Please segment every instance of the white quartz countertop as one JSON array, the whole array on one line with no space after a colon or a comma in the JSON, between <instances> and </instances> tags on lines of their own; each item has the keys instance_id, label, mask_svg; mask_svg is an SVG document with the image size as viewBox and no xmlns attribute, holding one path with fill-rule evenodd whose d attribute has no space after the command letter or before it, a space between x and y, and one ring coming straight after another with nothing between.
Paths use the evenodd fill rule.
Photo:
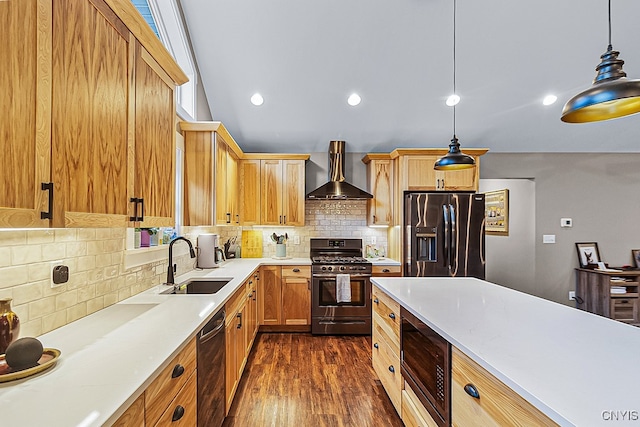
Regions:
<instances>
[{"instance_id":1,"label":"white quartz countertop","mask_svg":"<svg viewBox=\"0 0 640 427\"><path fill-rule=\"evenodd\" d=\"M30 427L41 426L87 427L111 425L146 388L160 371L223 305L259 265L310 265L309 258L280 259L264 258L242 258L226 262L218 269L198 270L176 277L176 284L194 277L232 278L231 282L214 295L160 295L168 286L160 285L39 337L45 348L55 348L61 351L60 359L54 367L28 378L0 384L1 425Z\"/></svg>"},{"instance_id":2,"label":"white quartz countertop","mask_svg":"<svg viewBox=\"0 0 640 427\"><path fill-rule=\"evenodd\" d=\"M389 258L383 257L378 257L374 258L366 258L375 266L400 266L401 264L400 262Z\"/></svg>"},{"instance_id":3,"label":"white quartz countertop","mask_svg":"<svg viewBox=\"0 0 640 427\"><path fill-rule=\"evenodd\" d=\"M372 282L463 352L559 424L565 426L591 426L616 424L625 425L639 425L640 397L637 386L640 381L640 329L629 325L473 278L372 278ZM634 410L636 418L628 419Z\"/></svg>"}]
</instances>

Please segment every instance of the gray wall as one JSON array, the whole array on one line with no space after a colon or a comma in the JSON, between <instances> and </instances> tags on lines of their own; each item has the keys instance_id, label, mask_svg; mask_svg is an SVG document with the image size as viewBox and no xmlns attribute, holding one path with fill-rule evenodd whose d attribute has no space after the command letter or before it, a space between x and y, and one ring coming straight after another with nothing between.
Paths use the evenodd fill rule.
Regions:
<instances>
[{"instance_id":1,"label":"gray wall","mask_svg":"<svg viewBox=\"0 0 640 427\"><path fill-rule=\"evenodd\" d=\"M479 185L479 192L507 189L509 190L509 232L507 236L497 235L486 235L485 239L486 249L486 280L524 292L534 295L539 294L535 277L535 181L528 179L481 179Z\"/></svg>"},{"instance_id":2,"label":"gray wall","mask_svg":"<svg viewBox=\"0 0 640 427\"><path fill-rule=\"evenodd\" d=\"M505 179L522 178L535 180L535 293L544 298L568 304L567 295L575 287L574 268L578 266L575 242L598 242L601 258L612 266L632 264L631 249L640 248L640 154L634 153L620 154L566 153L552 154L530 153L523 154L489 153L481 159L481 179ZM504 267L523 263L518 250L518 241L503 241L514 249ZM573 218L573 228L560 228L560 220L563 216ZM556 234L556 244L542 244L543 234Z\"/></svg>"}]
</instances>

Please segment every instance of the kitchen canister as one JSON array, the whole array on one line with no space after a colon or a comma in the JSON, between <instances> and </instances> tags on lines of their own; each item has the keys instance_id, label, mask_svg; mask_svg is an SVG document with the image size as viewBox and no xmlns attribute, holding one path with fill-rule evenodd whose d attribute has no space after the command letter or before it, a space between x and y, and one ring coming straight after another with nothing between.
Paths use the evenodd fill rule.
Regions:
<instances>
[{"instance_id":1,"label":"kitchen canister","mask_svg":"<svg viewBox=\"0 0 640 427\"><path fill-rule=\"evenodd\" d=\"M20 322L16 313L11 310L11 298L2 298L0 301L0 354L4 354L9 345L19 337Z\"/></svg>"},{"instance_id":2,"label":"kitchen canister","mask_svg":"<svg viewBox=\"0 0 640 427\"><path fill-rule=\"evenodd\" d=\"M276 244L276 254L275 256L279 258L285 258L286 256L286 245L284 244Z\"/></svg>"}]
</instances>

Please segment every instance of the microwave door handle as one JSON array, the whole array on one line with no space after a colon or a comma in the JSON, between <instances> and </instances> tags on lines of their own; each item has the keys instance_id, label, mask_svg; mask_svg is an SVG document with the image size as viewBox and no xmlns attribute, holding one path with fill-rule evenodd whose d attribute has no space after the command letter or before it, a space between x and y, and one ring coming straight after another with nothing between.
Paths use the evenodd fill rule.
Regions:
<instances>
[{"instance_id":1,"label":"microwave door handle","mask_svg":"<svg viewBox=\"0 0 640 427\"><path fill-rule=\"evenodd\" d=\"M447 205L443 205L443 225L444 231L443 246L443 258L444 258L443 262L445 267L450 265L449 258L449 252L450 250L449 246L450 238L449 233L450 229L449 218L449 214Z\"/></svg>"},{"instance_id":2,"label":"microwave door handle","mask_svg":"<svg viewBox=\"0 0 640 427\"><path fill-rule=\"evenodd\" d=\"M458 230L456 218L456 213L455 209L453 205L449 205L450 209L450 218L451 216L450 225L451 229L450 236L450 267L451 271L455 271L455 265L457 261L457 242L458 238L457 234Z\"/></svg>"}]
</instances>

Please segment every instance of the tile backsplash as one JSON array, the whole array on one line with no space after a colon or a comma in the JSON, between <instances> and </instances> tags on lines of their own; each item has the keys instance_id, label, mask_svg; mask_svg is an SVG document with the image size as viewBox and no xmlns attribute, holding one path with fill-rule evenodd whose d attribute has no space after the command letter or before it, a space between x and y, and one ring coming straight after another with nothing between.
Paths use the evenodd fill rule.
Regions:
<instances>
[{"instance_id":1,"label":"tile backsplash","mask_svg":"<svg viewBox=\"0 0 640 427\"><path fill-rule=\"evenodd\" d=\"M164 282L167 269L166 249L155 249L162 252L162 260L125 268L125 243L127 230L123 228L72 229L0 230L0 297L12 297L12 308L19 316L21 323L20 336L38 336L116 303ZM376 247L382 256L387 251L387 230L366 227L366 200L324 201L306 201L305 227L247 227L243 229L263 230L263 257L275 257L275 244L268 238L272 233L289 235L287 246L287 257L309 258L309 242L311 237L362 238L364 245ZM235 235L240 242L243 227L224 226L203 228L185 227L182 234L195 244L197 235L203 232L219 233L223 242ZM68 282L52 288L50 279L54 263L68 265L70 273ZM176 276L193 269L196 263L185 254L173 257L177 267Z\"/></svg>"}]
</instances>

